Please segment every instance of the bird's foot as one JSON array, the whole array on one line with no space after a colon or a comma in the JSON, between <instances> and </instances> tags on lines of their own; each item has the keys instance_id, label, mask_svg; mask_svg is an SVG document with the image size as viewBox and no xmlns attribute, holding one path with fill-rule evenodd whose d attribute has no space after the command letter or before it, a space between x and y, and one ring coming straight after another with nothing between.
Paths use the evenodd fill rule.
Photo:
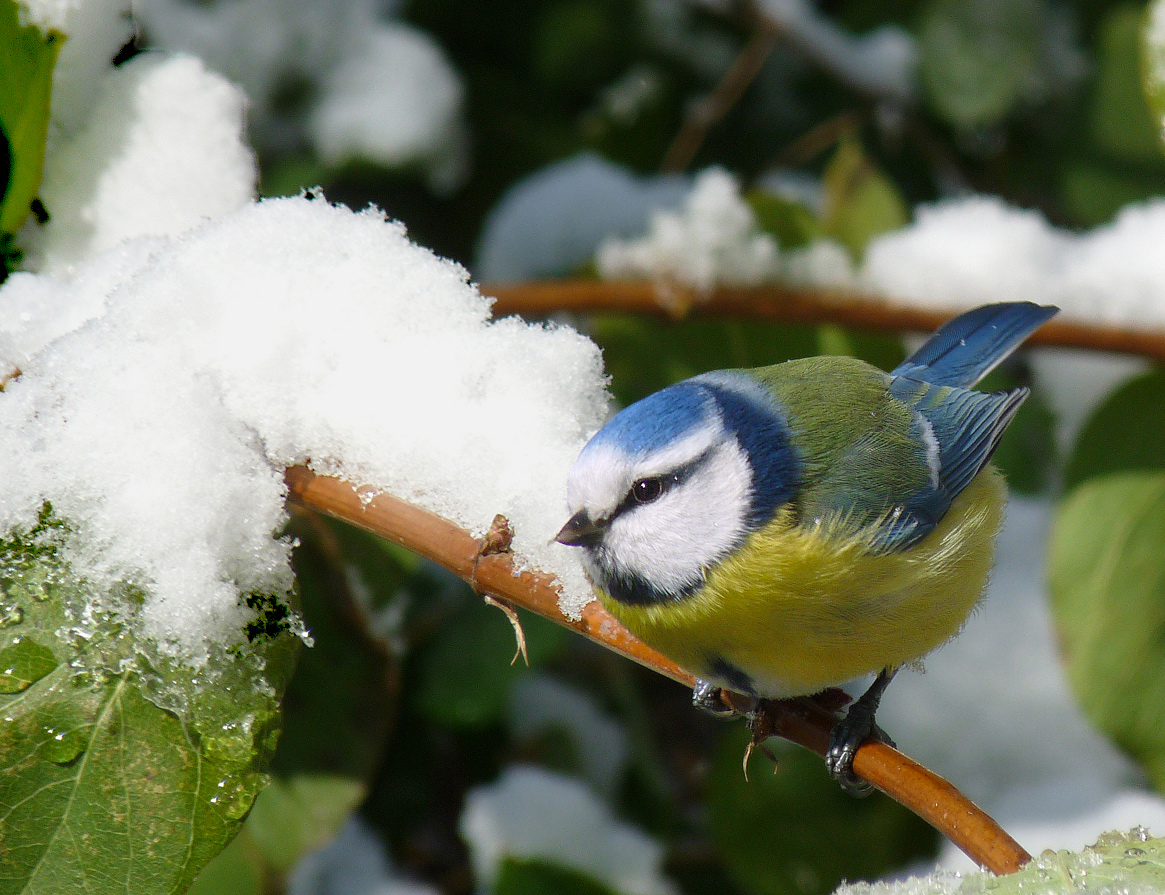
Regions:
<instances>
[{"instance_id":1,"label":"bird's foot","mask_svg":"<svg viewBox=\"0 0 1165 895\"><path fill-rule=\"evenodd\" d=\"M868 741L881 742L894 748L895 742L874 722L873 713L855 712L852 707L850 712L832 728L825 758L827 770L846 793L858 798L864 798L874 790L873 785L856 775L853 769L853 761L859 746Z\"/></svg>"},{"instance_id":2,"label":"bird's foot","mask_svg":"<svg viewBox=\"0 0 1165 895\"><path fill-rule=\"evenodd\" d=\"M725 699L725 691L713 684L697 677L692 696L693 707L721 719L728 719L743 715L748 716L755 709L756 697L746 697L733 693L731 702Z\"/></svg>"},{"instance_id":3,"label":"bird's foot","mask_svg":"<svg viewBox=\"0 0 1165 895\"><path fill-rule=\"evenodd\" d=\"M874 790L873 785L857 776L853 769L853 761L860 746L869 739L894 747L894 741L875 723L875 714L884 691L893 677L895 670L882 671L867 691L851 705L844 718L833 727L825 757L826 766L829 773L847 793L859 798L867 796Z\"/></svg>"}]
</instances>

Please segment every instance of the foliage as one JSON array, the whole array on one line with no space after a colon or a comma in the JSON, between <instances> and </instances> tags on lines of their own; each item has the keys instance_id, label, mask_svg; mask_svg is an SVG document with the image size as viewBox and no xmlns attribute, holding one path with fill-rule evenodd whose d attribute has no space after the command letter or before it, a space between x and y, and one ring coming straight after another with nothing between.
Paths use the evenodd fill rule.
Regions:
<instances>
[{"instance_id":1,"label":"foliage","mask_svg":"<svg viewBox=\"0 0 1165 895\"><path fill-rule=\"evenodd\" d=\"M1142 763L1157 787L1165 790L1165 592L1165 557L1161 549L1161 533L1165 528L1165 472L1112 473L1088 480L1065 499L1058 511L1049 551L1049 577L1055 618L1070 681L1084 709L1094 722Z\"/></svg>"},{"instance_id":2,"label":"foliage","mask_svg":"<svg viewBox=\"0 0 1165 895\"><path fill-rule=\"evenodd\" d=\"M44 35L33 25L21 26L17 0L0 0L0 95L0 240L16 232L27 216L39 185L48 123L53 67L64 38L59 34Z\"/></svg>"},{"instance_id":3,"label":"foliage","mask_svg":"<svg viewBox=\"0 0 1165 895\"><path fill-rule=\"evenodd\" d=\"M233 836L266 781L263 771L278 736L280 692L291 669L295 639L289 634L260 638L246 650L220 652L199 672L166 659L137 636L124 608L136 599L131 587L114 602L79 578L62 558L70 531L46 504L35 527L11 532L0 542L0 666L0 708L6 721L0 729L0 798L4 820L4 846L0 853L0 892L58 891L127 892L140 885L159 891L182 891Z\"/></svg>"},{"instance_id":4,"label":"foliage","mask_svg":"<svg viewBox=\"0 0 1165 895\"><path fill-rule=\"evenodd\" d=\"M937 845L937 833L917 817L881 793L860 802L846 795L827 774L819 757L788 744L777 748L775 773L764 760L756 760L747 780L741 772L741 757L748 740L743 731L735 731L721 741L710 776L709 814L712 831L732 877L746 891L769 895L832 891L844 880L876 878L892 866L904 866L929 857Z\"/></svg>"}]
</instances>

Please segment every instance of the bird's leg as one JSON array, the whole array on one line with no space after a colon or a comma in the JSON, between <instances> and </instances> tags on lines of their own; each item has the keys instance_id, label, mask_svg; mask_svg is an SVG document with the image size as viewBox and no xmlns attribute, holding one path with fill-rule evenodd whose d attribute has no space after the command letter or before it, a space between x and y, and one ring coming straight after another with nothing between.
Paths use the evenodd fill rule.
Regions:
<instances>
[{"instance_id":1,"label":"bird's leg","mask_svg":"<svg viewBox=\"0 0 1165 895\"><path fill-rule=\"evenodd\" d=\"M859 746L869 737L893 746L893 742L875 722L875 714L885 690L895 675L897 668L888 668L882 670L864 694L851 705L845 717L832 728L825 760L830 774L846 792L857 797L867 796L873 789L872 785L856 776L853 770L853 760Z\"/></svg>"}]
</instances>

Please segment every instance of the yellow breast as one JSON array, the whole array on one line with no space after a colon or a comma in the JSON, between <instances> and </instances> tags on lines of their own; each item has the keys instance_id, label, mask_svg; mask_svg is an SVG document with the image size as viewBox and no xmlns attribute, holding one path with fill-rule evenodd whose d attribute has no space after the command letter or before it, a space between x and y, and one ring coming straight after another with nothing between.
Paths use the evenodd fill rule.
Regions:
<instances>
[{"instance_id":1,"label":"yellow breast","mask_svg":"<svg viewBox=\"0 0 1165 895\"><path fill-rule=\"evenodd\" d=\"M621 604L600 592L602 604L636 635L696 675L724 686L734 686L722 673L726 665L747 675L760 695L779 697L813 693L863 675L918 659L956 635L982 594L992 563L994 541L1001 524L1006 492L1001 476L988 466L956 499L937 527L921 541L902 552L878 554L870 550L872 530L849 530L841 519L811 528L795 524L788 512L780 514L767 526L752 534L739 551L712 569L702 590L679 603L632 606Z\"/></svg>"}]
</instances>

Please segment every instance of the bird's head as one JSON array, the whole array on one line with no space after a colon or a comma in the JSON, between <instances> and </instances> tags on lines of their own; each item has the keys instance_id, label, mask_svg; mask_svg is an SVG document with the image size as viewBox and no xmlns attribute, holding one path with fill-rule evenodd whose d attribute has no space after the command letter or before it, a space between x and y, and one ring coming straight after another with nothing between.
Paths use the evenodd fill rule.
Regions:
<instances>
[{"instance_id":1,"label":"bird's head","mask_svg":"<svg viewBox=\"0 0 1165 895\"><path fill-rule=\"evenodd\" d=\"M783 418L763 389L743 374L718 373L698 377L664 389L622 410L584 447L568 477L567 498L571 518L557 535L558 542L583 548L587 572L599 587L620 602L642 605L682 599L701 588L706 570L738 548L748 533L769 519L777 506L792 497L798 463Z\"/></svg>"}]
</instances>

